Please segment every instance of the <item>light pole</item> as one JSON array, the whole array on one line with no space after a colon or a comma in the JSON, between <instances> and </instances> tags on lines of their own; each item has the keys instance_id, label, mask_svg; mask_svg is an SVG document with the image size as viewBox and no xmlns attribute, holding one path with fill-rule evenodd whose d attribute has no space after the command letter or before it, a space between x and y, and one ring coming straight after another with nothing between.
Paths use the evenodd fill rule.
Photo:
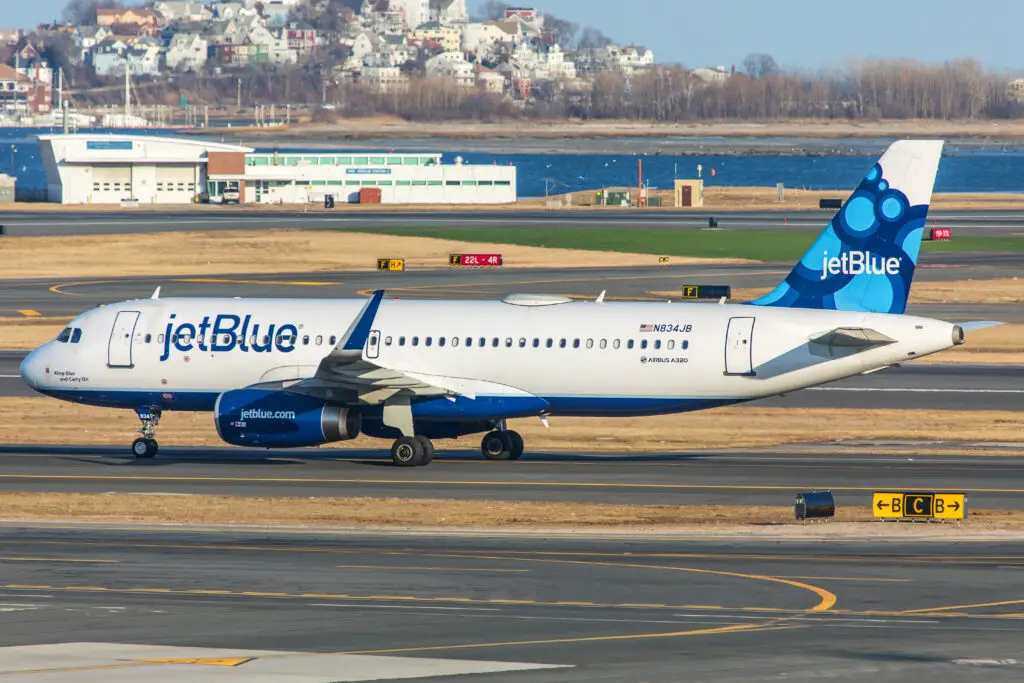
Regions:
<instances>
[{"instance_id":1,"label":"light pole","mask_svg":"<svg viewBox=\"0 0 1024 683\"><path fill-rule=\"evenodd\" d=\"M17 149L15 145L12 144L10 150L10 169L12 177L15 175L14 160Z\"/></svg>"}]
</instances>

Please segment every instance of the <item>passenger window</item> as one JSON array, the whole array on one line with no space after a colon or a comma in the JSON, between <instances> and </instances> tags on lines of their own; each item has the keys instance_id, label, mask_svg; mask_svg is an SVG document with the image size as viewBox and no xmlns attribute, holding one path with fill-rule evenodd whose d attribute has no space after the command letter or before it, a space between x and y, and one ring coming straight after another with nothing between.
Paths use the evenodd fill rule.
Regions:
<instances>
[{"instance_id":1,"label":"passenger window","mask_svg":"<svg viewBox=\"0 0 1024 683\"><path fill-rule=\"evenodd\" d=\"M161 344L163 343L165 338L164 334L160 334L157 338L157 342Z\"/></svg>"},{"instance_id":2,"label":"passenger window","mask_svg":"<svg viewBox=\"0 0 1024 683\"><path fill-rule=\"evenodd\" d=\"M565 338L561 338L559 343L559 347L561 348L565 348L567 344L567 340Z\"/></svg>"},{"instance_id":3,"label":"passenger window","mask_svg":"<svg viewBox=\"0 0 1024 683\"><path fill-rule=\"evenodd\" d=\"M430 346L432 345L432 337L429 336L425 338L425 346L429 347Z\"/></svg>"},{"instance_id":4,"label":"passenger window","mask_svg":"<svg viewBox=\"0 0 1024 683\"><path fill-rule=\"evenodd\" d=\"M303 345L308 345L310 341L310 337L308 335L304 335L302 341ZM225 335L226 340L227 339L229 335ZM231 343L228 341L224 342L227 343Z\"/></svg>"},{"instance_id":5,"label":"passenger window","mask_svg":"<svg viewBox=\"0 0 1024 683\"><path fill-rule=\"evenodd\" d=\"M486 339L482 337L478 339L478 345L482 347L486 346Z\"/></svg>"},{"instance_id":6,"label":"passenger window","mask_svg":"<svg viewBox=\"0 0 1024 683\"><path fill-rule=\"evenodd\" d=\"M586 343L586 348L588 349L592 349L594 345L594 340L592 339L588 339Z\"/></svg>"},{"instance_id":7,"label":"passenger window","mask_svg":"<svg viewBox=\"0 0 1024 683\"><path fill-rule=\"evenodd\" d=\"M627 341L627 348L629 349L633 349L634 347L634 340L631 339Z\"/></svg>"},{"instance_id":8,"label":"passenger window","mask_svg":"<svg viewBox=\"0 0 1024 683\"><path fill-rule=\"evenodd\" d=\"M453 337L451 345L453 347L458 347L459 345L459 338L457 337Z\"/></svg>"},{"instance_id":9,"label":"passenger window","mask_svg":"<svg viewBox=\"0 0 1024 683\"><path fill-rule=\"evenodd\" d=\"M540 339L538 338L534 338L532 344L533 348L539 348L540 344Z\"/></svg>"},{"instance_id":10,"label":"passenger window","mask_svg":"<svg viewBox=\"0 0 1024 683\"><path fill-rule=\"evenodd\" d=\"M321 335L317 335L315 339L315 344L318 346L322 345L323 340L323 336ZM387 337L387 344L390 345L391 343L391 337Z\"/></svg>"},{"instance_id":11,"label":"passenger window","mask_svg":"<svg viewBox=\"0 0 1024 683\"><path fill-rule=\"evenodd\" d=\"M331 346L335 346L337 341L337 340L336 336L332 335L329 339L329 343Z\"/></svg>"},{"instance_id":12,"label":"passenger window","mask_svg":"<svg viewBox=\"0 0 1024 683\"><path fill-rule=\"evenodd\" d=\"M251 346L255 345L257 340L256 335L251 335L250 338L249 342Z\"/></svg>"},{"instance_id":13,"label":"passenger window","mask_svg":"<svg viewBox=\"0 0 1024 683\"><path fill-rule=\"evenodd\" d=\"M406 342L406 338L404 336L400 336L398 342L399 346L405 346Z\"/></svg>"},{"instance_id":14,"label":"passenger window","mask_svg":"<svg viewBox=\"0 0 1024 683\"><path fill-rule=\"evenodd\" d=\"M72 334L70 342L76 344L80 342L82 334L81 328L74 328Z\"/></svg>"},{"instance_id":15,"label":"passenger window","mask_svg":"<svg viewBox=\"0 0 1024 683\"><path fill-rule=\"evenodd\" d=\"M654 343L654 348L656 349L660 349L662 344L661 340L656 340Z\"/></svg>"},{"instance_id":16,"label":"passenger window","mask_svg":"<svg viewBox=\"0 0 1024 683\"><path fill-rule=\"evenodd\" d=\"M667 349L669 350L673 350L675 346L675 341L670 339L667 343Z\"/></svg>"},{"instance_id":17,"label":"passenger window","mask_svg":"<svg viewBox=\"0 0 1024 683\"><path fill-rule=\"evenodd\" d=\"M646 339L641 341L641 349L647 349L648 347L648 342Z\"/></svg>"},{"instance_id":18,"label":"passenger window","mask_svg":"<svg viewBox=\"0 0 1024 683\"><path fill-rule=\"evenodd\" d=\"M552 348L553 346L553 339L549 337L546 341L546 347L548 348Z\"/></svg>"},{"instance_id":19,"label":"passenger window","mask_svg":"<svg viewBox=\"0 0 1024 683\"><path fill-rule=\"evenodd\" d=\"M172 343L176 343L178 339L178 335L176 334L172 334L171 337L171 341Z\"/></svg>"},{"instance_id":20,"label":"passenger window","mask_svg":"<svg viewBox=\"0 0 1024 683\"><path fill-rule=\"evenodd\" d=\"M466 347L472 347L473 343L473 339L471 337L467 337L466 340L466 344L465 342Z\"/></svg>"},{"instance_id":21,"label":"passenger window","mask_svg":"<svg viewBox=\"0 0 1024 683\"><path fill-rule=\"evenodd\" d=\"M605 339L601 339L599 343L599 348L603 350L607 348L607 340Z\"/></svg>"},{"instance_id":22,"label":"passenger window","mask_svg":"<svg viewBox=\"0 0 1024 683\"><path fill-rule=\"evenodd\" d=\"M579 349L580 347L580 339L576 338L578 339L574 339L573 344L573 348L575 349Z\"/></svg>"},{"instance_id":23,"label":"passenger window","mask_svg":"<svg viewBox=\"0 0 1024 683\"><path fill-rule=\"evenodd\" d=\"M147 333L144 338L145 343L149 344L152 340L152 335L148 333Z\"/></svg>"},{"instance_id":24,"label":"passenger window","mask_svg":"<svg viewBox=\"0 0 1024 683\"><path fill-rule=\"evenodd\" d=\"M616 339L613 343L613 349L617 350L620 349L621 344L620 340Z\"/></svg>"},{"instance_id":25,"label":"passenger window","mask_svg":"<svg viewBox=\"0 0 1024 683\"><path fill-rule=\"evenodd\" d=\"M419 340L418 336L413 336L411 340L411 345L414 346L418 346Z\"/></svg>"},{"instance_id":26,"label":"passenger window","mask_svg":"<svg viewBox=\"0 0 1024 683\"><path fill-rule=\"evenodd\" d=\"M513 339L511 338L506 338L505 343L506 348L511 348L513 345Z\"/></svg>"},{"instance_id":27,"label":"passenger window","mask_svg":"<svg viewBox=\"0 0 1024 683\"><path fill-rule=\"evenodd\" d=\"M269 335L264 335L262 339L262 345L267 346L265 345L269 345L270 341L270 339Z\"/></svg>"},{"instance_id":28,"label":"passenger window","mask_svg":"<svg viewBox=\"0 0 1024 683\"><path fill-rule=\"evenodd\" d=\"M689 345L688 339L681 342L681 348L684 350L688 349Z\"/></svg>"},{"instance_id":29,"label":"passenger window","mask_svg":"<svg viewBox=\"0 0 1024 683\"><path fill-rule=\"evenodd\" d=\"M205 335L201 334L198 334L196 340L201 347L204 343ZM212 341L215 341L215 339L211 338Z\"/></svg>"},{"instance_id":30,"label":"passenger window","mask_svg":"<svg viewBox=\"0 0 1024 683\"><path fill-rule=\"evenodd\" d=\"M519 341L519 347L521 348L525 348L527 344L527 342L526 338L520 338Z\"/></svg>"},{"instance_id":31,"label":"passenger window","mask_svg":"<svg viewBox=\"0 0 1024 683\"><path fill-rule=\"evenodd\" d=\"M495 337L496 338L492 338L492 347L498 347L499 343L499 339Z\"/></svg>"},{"instance_id":32,"label":"passenger window","mask_svg":"<svg viewBox=\"0 0 1024 683\"><path fill-rule=\"evenodd\" d=\"M442 337L438 339L438 344L440 347L444 347L446 342L446 337Z\"/></svg>"},{"instance_id":33,"label":"passenger window","mask_svg":"<svg viewBox=\"0 0 1024 683\"><path fill-rule=\"evenodd\" d=\"M63 343L67 343L69 341L71 334L71 328L68 327L63 329L56 339L56 341Z\"/></svg>"}]
</instances>

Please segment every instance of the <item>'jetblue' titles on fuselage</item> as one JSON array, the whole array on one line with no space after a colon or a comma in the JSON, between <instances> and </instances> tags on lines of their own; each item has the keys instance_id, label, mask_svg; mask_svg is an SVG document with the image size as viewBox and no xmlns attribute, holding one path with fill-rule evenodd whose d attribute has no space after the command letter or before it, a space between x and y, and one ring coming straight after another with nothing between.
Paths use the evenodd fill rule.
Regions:
<instances>
[{"instance_id":1,"label":"'jetblue' titles on fuselage","mask_svg":"<svg viewBox=\"0 0 1024 683\"><path fill-rule=\"evenodd\" d=\"M212 323L209 316L204 317L198 325L187 322L175 323L176 314L171 314L165 330L162 354L159 361L169 360L172 347L182 353L197 349L204 352L228 352L237 349L243 352L263 353L275 350L286 353L294 350L298 332L297 326L289 323L265 325L252 321L252 315L217 314Z\"/></svg>"}]
</instances>

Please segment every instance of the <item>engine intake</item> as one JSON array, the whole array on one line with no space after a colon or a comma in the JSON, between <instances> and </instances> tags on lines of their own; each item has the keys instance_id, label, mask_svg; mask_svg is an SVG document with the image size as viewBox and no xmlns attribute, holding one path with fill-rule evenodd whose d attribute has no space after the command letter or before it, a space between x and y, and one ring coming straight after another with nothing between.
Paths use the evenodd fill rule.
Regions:
<instances>
[{"instance_id":1,"label":"engine intake","mask_svg":"<svg viewBox=\"0 0 1024 683\"><path fill-rule=\"evenodd\" d=\"M280 390L240 389L225 392L218 398L214 411L215 424L220 438L229 444L243 446L259 446L273 448L306 447L357 438L361 430L361 413L356 409L329 403L317 398Z\"/></svg>"}]
</instances>

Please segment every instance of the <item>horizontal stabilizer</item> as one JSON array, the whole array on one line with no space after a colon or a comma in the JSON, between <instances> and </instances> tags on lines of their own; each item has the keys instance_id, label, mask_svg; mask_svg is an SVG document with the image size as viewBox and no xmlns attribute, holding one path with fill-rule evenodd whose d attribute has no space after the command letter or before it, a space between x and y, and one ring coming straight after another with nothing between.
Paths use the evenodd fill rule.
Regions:
<instances>
[{"instance_id":1,"label":"horizontal stabilizer","mask_svg":"<svg viewBox=\"0 0 1024 683\"><path fill-rule=\"evenodd\" d=\"M832 346L855 347L865 347L885 345L895 343L895 340L888 336L870 328L860 328L844 327L835 329L825 334L810 340L810 342Z\"/></svg>"},{"instance_id":2,"label":"horizontal stabilizer","mask_svg":"<svg viewBox=\"0 0 1024 683\"><path fill-rule=\"evenodd\" d=\"M979 330L998 326L1006 324L1006 323L999 321L971 321L969 322L956 323L960 328L966 332Z\"/></svg>"}]
</instances>

